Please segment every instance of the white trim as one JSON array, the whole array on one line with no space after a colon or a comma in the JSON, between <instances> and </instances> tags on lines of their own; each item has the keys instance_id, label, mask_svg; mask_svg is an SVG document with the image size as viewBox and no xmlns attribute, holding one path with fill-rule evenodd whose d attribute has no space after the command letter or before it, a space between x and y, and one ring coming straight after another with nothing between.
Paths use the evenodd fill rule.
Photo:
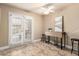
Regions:
<instances>
[{"instance_id":1,"label":"white trim","mask_svg":"<svg viewBox=\"0 0 79 59\"><path fill-rule=\"evenodd\" d=\"M68 45L65 46L65 47L71 50L72 48L72 46ZM74 48L72 49L78 51L78 49L76 48ZM61 43L57 44L60 45L60 44ZM64 47L64 44L63 45Z\"/></svg>"},{"instance_id":2,"label":"white trim","mask_svg":"<svg viewBox=\"0 0 79 59\"><path fill-rule=\"evenodd\" d=\"M65 46L69 49L72 49L72 47L72 46L67 45ZM74 50L78 51L78 49L77 48L73 48L73 51Z\"/></svg>"},{"instance_id":3,"label":"white trim","mask_svg":"<svg viewBox=\"0 0 79 59\"><path fill-rule=\"evenodd\" d=\"M40 39L36 39L31 42L38 42L42 40Z\"/></svg>"},{"instance_id":4,"label":"white trim","mask_svg":"<svg viewBox=\"0 0 79 59\"><path fill-rule=\"evenodd\" d=\"M66 45L65 48L67 48L71 50L72 48L72 46L68 45ZM79 51L78 50L78 49L74 47L73 46L73 50ZM60 44L61 43L57 44L60 45ZM63 45L64 47L64 44Z\"/></svg>"},{"instance_id":5,"label":"white trim","mask_svg":"<svg viewBox=\"0 0 79 59\"><path fill-rule=\"evenodd\" d=\"M32 24L30 25L32 25L31 29L32 29L31 39L33 42L34 38L34 18L32 18Z\"/></svg>"},{"instance_id":6,"label":"white trim","mask_svg":"<svg viewBox=\"0 0 79 59\"><path fill-rule=\"evenodd\" d=\"M4 50L9 48L9 46L3 46L5 47L0 47L0 50Z\"/></svg>"}]
</instances>

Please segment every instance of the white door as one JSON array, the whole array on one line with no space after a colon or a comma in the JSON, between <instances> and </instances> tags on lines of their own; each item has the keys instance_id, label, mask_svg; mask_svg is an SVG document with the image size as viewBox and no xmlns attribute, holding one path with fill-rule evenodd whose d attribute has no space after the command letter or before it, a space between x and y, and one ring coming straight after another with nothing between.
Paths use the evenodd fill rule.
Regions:
<instances>
[{"instance_id":1,"label":"white door","mask_svg":"<svg viewBox=\"0 0 79 59\"><path fill-rule=\"evenodd\" d=\"M13 13L9 13L9 44L12 45L22 44L27 42L32 41L32 18L28 16L25 16Z\"/></svg>"},{"instance_id":2,"label":"white door","mask_svg":"<svg viewBox=\"0 0 79 59\"><path fill-rule=\"evenodd\" d=\"M25 16L24 19L24 23L23 21L24 25L24 37L23 42L33 41L32 40L32 18L28 16Z\"/></svg>"},{"instance_id":3,"label":"white door","mask_svg":"<svg viewBox=\"0 0 79 59\"><path fill-rule=\"evenodd\" d=\"M19 15L12 13L14 14L10 13L9 18L9 32L10 36L9 34L10 40L9 39L10 42L8 43L13 44L18 44L22 43L23 37L23 25L22 21L23 23L23 18Z\"/></svg>"}]
</instances>

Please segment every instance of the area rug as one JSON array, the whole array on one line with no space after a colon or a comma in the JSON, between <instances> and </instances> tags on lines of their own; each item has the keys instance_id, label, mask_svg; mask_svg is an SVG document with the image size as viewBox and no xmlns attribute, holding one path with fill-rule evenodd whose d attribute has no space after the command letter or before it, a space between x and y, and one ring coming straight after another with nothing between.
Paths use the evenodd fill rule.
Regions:
<instances>
[{"instance_id":1,"label":"area rug","mask_svg":"<svg viewBox=\"0 0 79 59\"><path fill-rule=\"evenodd\" d=\"M71 51L65 50L64 49L62 50L59 48L58 48L52 44L48 44L43 42L38 41L40 42L28 43L28 44L17 47L8 49L1 51L0 50L0 55L3 56L76 56L76 54L72 53L71 55Z\"/></svg>"}]
</instances>

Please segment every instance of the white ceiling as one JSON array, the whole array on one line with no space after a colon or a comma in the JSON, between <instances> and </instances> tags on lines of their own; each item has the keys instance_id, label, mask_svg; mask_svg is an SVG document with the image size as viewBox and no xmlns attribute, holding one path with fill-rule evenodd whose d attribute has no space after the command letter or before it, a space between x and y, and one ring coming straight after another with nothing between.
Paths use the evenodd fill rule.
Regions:
<instances>
[{"instance_id":1,"label":"white ceiling","mask_svg":"<svg viewBox=\"0 0 79 59\"><path fill-rule=\"evenodd\" d=\"M61 3L9 3L7 4L13 6L26 10L28 10L35 13L43 15L44 14L46 13L44 13L48 8L46 7L50 6L55 7L51 10L54 11L59 10L69 5L71 4L69 4L65 3L67 4ZM42 9L42 7L43 7L43 8ZM47 9L44 9L45 8Z\"/></svg>"}]
</instances>

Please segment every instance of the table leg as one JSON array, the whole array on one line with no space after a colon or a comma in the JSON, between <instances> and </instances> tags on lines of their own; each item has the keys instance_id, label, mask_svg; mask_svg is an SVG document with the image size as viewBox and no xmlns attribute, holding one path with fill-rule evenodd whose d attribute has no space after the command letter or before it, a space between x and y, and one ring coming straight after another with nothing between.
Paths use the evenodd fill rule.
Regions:
<instances>
[{"instance_id":1,"label":"table leg","mask_svg":"<svg viewBox=\"0 0 79 59\"><path fill-rule=\"evenodd\" d=\"M55 44L55 37L53 38L54 42L54 46Z\"/></svg>"},{"instance_id":2,"label":"table leg","mask_svg":"<svg viewBox=\"0 0 79 59\"><path fill-rule=\"evenodd\" d=\"M55 37L53 37L53 44L55 44Z\"/></svg>"},{"instance_id":3,"label":"table leg","mask_svg":"<svg viewBox=\"0 0 79 59\"><path fill-rule=\"evenodd\" d=\"M62 37L61 39L61 50L62 48Z\"/></svg>"},{"instance_id":4,"label":"table leg","mask_svg":"<svg viewBox=\"0 0 79 59\"><path fill-rule=\"evenodd\" d=\"M72 42L72 47L71 54L73 51L73 45L74 41L70 41Z\"/></svg>"},{"instance_id":5,"label":"table leg","mask_svg":"<svg viewBox=\"0 0 79 59\"><path fill-rule=\"evenodd\" d=\"M56 44L58 47L58 36L56 39Z\"/></svg>"},{"instance_id":6,"label":"table leg","mask_svg":"<svg viewBox=\"0 0 79 59\"><path fill-rule=\"evenodd\" d=\"M55 44L57 47L57 36L55 39Z\"/></svg>"},{"instance_id":7,"label":"table leg","mask_svg":"<svg viewBox=\"0 0 79 59\"><path fill-rule=\"evenodd\" d=\"M54 40L54 45L57 46L57 37L55 37Z\"/></svg>"},{"instance_id":8,"label":"table leg","mask_svg":"<svg viewBox=\"0 0 79 59\"><path fill-rule=\"evenodd\" d=\"M48 43L50 43L50 36L48 36Z\"/></svg>"},{"instance_id":9,"label":"table leg","mask_svg":"<svg viewBox=\"0 0 79 59\"><path fill-rule=\"evenodd\" d=\"M65 34L64 37L64 49L65 47L66 41Z\"/></svg>"}]
</instances>

